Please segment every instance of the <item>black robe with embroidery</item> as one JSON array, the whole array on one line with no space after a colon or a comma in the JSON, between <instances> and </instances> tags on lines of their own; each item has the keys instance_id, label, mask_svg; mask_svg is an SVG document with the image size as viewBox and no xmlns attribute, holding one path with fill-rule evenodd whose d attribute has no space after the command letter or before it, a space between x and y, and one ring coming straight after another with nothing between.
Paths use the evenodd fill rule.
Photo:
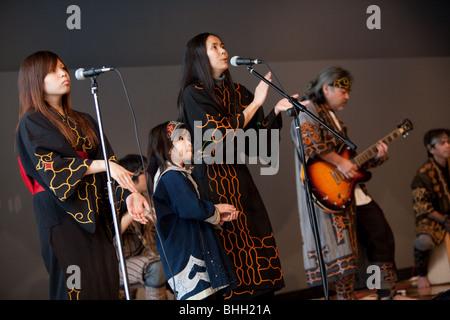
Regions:
<instances>
[{"instance_id":1,"label":"black robe with embroidery","mask_svg":"<svg viewBox=\"0 0 450 320\"><path fill-rule=\"evenodd\" d=\"M61 116L63 122L71 128L78 136L77 145L73 148L59 130L45 116L38 112L28 112L21 120L17 133L16 142L22 176L33 197L33 201L40 237L42 254L50 279L50 299L67 299L67 290L71 299L91 299L114 298L118 291L118 267L113 243L112 215L107 193L106 173L84 175L92 161L96 159L104 159L101 146L93 148L72 119ZM81 276L81 290L71 291L66 286L64 278L72 274L67 272L67 267L72 265L80 266ZM125 191L118 186L116 195L119 207L124 205ZM97 123L90 115L82 113L83 116L98 135ZM106 141L107 152L109 159L116 160L110 146Z\"/></svg>"},{"instance_id":2,"label":"black robe with embroidery","mask_svg":"<svg viewBox=\"0 0 450 320\"><path fill-rule=\"evenodd\" d=\"M271 150L271 140L270 129L280 129L282 124L281 117L271 111L265 119L263 110L261 106L245 128L243 110L253 101L253 94L241 85L235 83L238 105L230 104L230 93L226 85L222 88L215 87L216 98L224 104L219 104L207 94L200 83L190 85L186 88L183 96L184 104L184 120L191 135L194 149L194 168L192 174L198 185L199 191L203 198L214 203L226 203L233 204L240 212L237 220L224 224L220 236L228 256L234 264L238 281L238 287L229 298L236 299L257 295L272 290L278 290L284 286L284 281L274 235L268 215L262 199L252 178L245 161L238 162L236 151L231 155L232 150L237 150L237 129L241 129L247 132L253 131L261 139L260 129L268 129L267 144L267 150ZM248 153L250 146L246 145L246 150L238 149ZM211 162L211 157L217 157L218 161ZM200 131L202 137L197 137Z\"/></svg>"},{"instance_id":3,"label":"black robe with embroidery","mask_svg":"<svg viewBox=\"0 0 450 320\"><path fill-rule=\"evenodd\" d=\"M447 232L444 226L433 219L428 217L434 210L450 220L450 187L449 182L450 178L449 174L450 160L447 159L447 163L445 168L441 167L431 156L419 169L414 177L411 185L413 198L413 209L416 221L416 234L428 234L438 246L441 243Z\"/></svg>"}]
</instances>

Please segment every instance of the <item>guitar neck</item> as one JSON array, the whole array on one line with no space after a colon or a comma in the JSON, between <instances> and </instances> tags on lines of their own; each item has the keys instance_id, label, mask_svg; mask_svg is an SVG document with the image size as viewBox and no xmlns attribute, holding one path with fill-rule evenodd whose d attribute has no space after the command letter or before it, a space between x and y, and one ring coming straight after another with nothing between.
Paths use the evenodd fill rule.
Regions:
<instances>
[{"instance_id":1,"label":"guitar neck","mask_svg":"<svg viewBox=\"0 0 450 320\"><path fill-rule=\"evenodd\" d=\"M366 162L372 158L376 155L378 151L377 148L377 142L361 153L354 157L352 161L359 167L360 167ZM388 144L393 142L395 140L403 135L403 130L402 130L398 128L393 131L381 139L384 143Z\"/></svg>"}]
</instances>

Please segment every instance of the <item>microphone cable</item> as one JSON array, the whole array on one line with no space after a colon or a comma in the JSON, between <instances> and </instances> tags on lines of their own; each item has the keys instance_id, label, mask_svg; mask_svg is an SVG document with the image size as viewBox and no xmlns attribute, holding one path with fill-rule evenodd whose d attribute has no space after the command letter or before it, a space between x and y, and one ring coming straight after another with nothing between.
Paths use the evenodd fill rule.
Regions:
<instances>
[{"instance_id":1,"label":"microphone cable","mask_svg":"<svg viewBox=\"0 0 450 320\"><path fill-rule=\"evenodd\" d=\"M283 88L282 83L281 83L276 75L272 70L269 64L264 60L262 62L269 70L275 79L279 86L283 92L285 92L287 91ZM287 111L287 115L292 116L297 116L299 115L297 110L294 104L291 99L293 99L290 95L288 101L292 104L292 108L288 110ZM293 109L293 114L292 112Z\"/></svg>"},{"instance_id":2,"label":"microphone cable","mask_svg":"<svg viewBox=\"0 0 450 320\"><path fill-rule=\"evenodd\" d=\"M280 87L283 92L286 92L283 87L281 83L276 75L272 70L269 64L264 60L263 59L263 64L266 65L266 66L274 77Z\"/></svg>"},{"instance_id":3,"label":"microphone cable","mask_svg":"<svg viewBox=\"0 0 450 320\"><path fill-rule=\"evenodd\" d=\"M125 83L122 76L120 72L117 68L114 68L114 71L116 71L120 78L130 111L132 116L134 128L135 136L138 148L139 154L141 159L142 169L143 167L146 175L147 173L146 166L144 160L139 137L137 124L135 114L128 93ZM151 221L154 223L156 236L160 239L160 242L163 256L169 269L170 274L173 281L173 292L176 300L177 300L177 296L175 280L170 263L169 264L164 246L161 240L161 237L152 213L153 205L150 195L149 190L148 180L146 177L146 183L147 189L146 191L148 200L151 207L149 214ZM150 159L147 160L150 161Z\"/></svg>"}]
</instances>

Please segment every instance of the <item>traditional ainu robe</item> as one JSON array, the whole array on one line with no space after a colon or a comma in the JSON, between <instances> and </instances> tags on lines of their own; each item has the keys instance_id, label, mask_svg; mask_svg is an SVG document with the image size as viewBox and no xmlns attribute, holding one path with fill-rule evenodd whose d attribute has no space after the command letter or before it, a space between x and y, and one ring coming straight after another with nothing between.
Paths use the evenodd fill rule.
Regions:
<instances>
[{"instance_id":1,"label":"traditional ainu robe","mask_svg":"<svg viewBox=\"0 0 450 320\"><path fill-rule=\"evenodd\" d=\"M118 287L118 267L112 240L113 235L111 210L107 194L106 173L84 175L89 166L94 159L104 159L101 146L93 148L72 118L59 115L64 123L74 131L78 138L76 146L72 146L52 123L39 112L30 112L22 118L19 126L16 141L22 177L33 195L34 209L39 229L43 259L50 276L50 298L64 299L68 289L65 285L63 276L67 276L67 266L78 265L81 271L81 292L71 292L69 298L106 299L117 297ZM117 207L123 207L125 193L121 187L117 187L116 199L118 203ZM87 114L82 114L98 135L98 128L94 119ZM106 141L107 152L109 159L115 161L114 155L108 142Z\"/></svg>"},{"instance_id":2,"label":"traditional ainu robe","mask_svg":"<svg viewBox=\"0 0 450 320\"><path fill-rule=\"evenodd\" d=\"M432 238L436 245L440 244L444 238L447 231L443 225L428 217L431 212L436 211L450 220L450 187L449 182L450 178L449 174L450 160L447 160L447 166L444 168L437 164L435 160L430 157L427 162L422 165L417 172L411 184L413 199L413 208L416 220L416 231L417 235L422 234L427 234Z\"/></svg>"},{"instance_id":3,"label":"traditional ainu robe","mask_svg":"<svg viewBox=\"0 0 450 320\"><path fill-rule=\"evenodd\" d=\"M241 154L235 150L249 153L249 145L245 151L237 147L236 130L240 129L248 133L256 134L257 139L261 139L261 129L267 129L267 150L271 150L271 129L280 129L282 125L281 115L276 116L273 110L265 117L261 106L245 128L243 110L253 101L253 94L240 84L235 85L238 103L234 105L230 101L230 91L225 84L215 87L215 93L220 105L208 95L201 84L197 83L187 87L184 93L184 119L193 141L195 163L193 173L202 197L214 203L226 203L233 204L240 212L237 220L224 224L220 236L228 256L235 265L238 282L238 288L234 290L231 299L247 298L252 295L257 295L272 290L278 290L284 286L282 271L275 239L266 209L248 168L244 161L239 161ZM212 162L210 157L216 157L220 154L224 155L222 159ZM200 131L201 137L196 136L195 131Z\"/></svg>"},{"instance_id":4,"label":"traditional ainu robe","mask_svg":"<svg viewBox=\"0 0 450 320\"><path fill-rule=\"evenodd\" d=\"M329 213L314 205L322 248L322 253L326 267L328 281L334 281L357 271L357 249L355 220L356 214L354 203L338 214ZM322 285L322 279L313 231L311 226L306 203L306 194L302 179L297 134L293 123L291 134L297 149L295 153L297 189L301 231L303 239L303 257L307 283L308 286ZM302 139L306 156L312 158L320 154L325 154L333 151L337 152L341 142L328 130L320 125L304 113L300 113L299 119ZM338 120L338 127L331 113L322 105L316 106L311 102L307 107L309 111L319 117L323 122L346 138L346 127L344 123Z\"/></svg>"}]
</instances>

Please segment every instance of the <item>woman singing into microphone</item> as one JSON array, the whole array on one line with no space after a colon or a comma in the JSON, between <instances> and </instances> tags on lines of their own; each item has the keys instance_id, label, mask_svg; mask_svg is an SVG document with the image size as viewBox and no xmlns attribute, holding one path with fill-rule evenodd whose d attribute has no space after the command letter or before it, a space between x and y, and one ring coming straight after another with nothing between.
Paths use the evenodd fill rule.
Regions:
<instances>
[{"instance_id":1,"label":"woman singing into microphone","mask_svg":"<svg viewBox=\"0 0 450 320\"><path fill-rule=\"evenodd\" d=\"M240 155L236 153L236 131L241 130L247 133L253 130L258 137L261 129L267 129L270 138L270 129L280 129L282 125L281 111L285 111L292 106L286 99L280 100L265 118L262 106L268 93L268 85L261 81L253 94L240 84L233 82L228 67L228 54L220 38L214 34L202 33L191 39L187 44L184 55L182 81L178 99L179 117L186 125L191 134L194 148L194 164L193 174L202 197L214 203L231 203L240 211L237 220L225 223L220 233L224 248L234 265L238 281L238 286L227 299L249 299L269 297L284 286L283 276L275 239L267 211L246 164L237 164ZM218 151L223 150L223 161L211 161ZM201 131L201 136L197 137L193 131ZM264 76L270 81L271 74Z\"/></svg>"},{"instance_id":2,"label":"woman singing into microphone","mask_svg":"<svg viewBox=\"0 0 450 320\"><path fill-rule=\"evenodd\" d=\"M20 167L25 183L33 195L33 201L39 232L42 256L49 275L50 299L117 299L119 291L118 263L113 242L112 214L107 191L104 159L102 149L99 143L99 134L95 120L87 114L72 110L70 100L70 80L66 65L54 52L41 51L28 56L21 64L18 81L19 97L19 121L16 139ZM143 216L144 207L149 208L147 201L137 190L131 178L133 173L118 165L109 143L105 141L112 178L117 182L116 191L117 206L124 207L125 199L129 212L137 217Z\"/></svg>"}]
</instances>

